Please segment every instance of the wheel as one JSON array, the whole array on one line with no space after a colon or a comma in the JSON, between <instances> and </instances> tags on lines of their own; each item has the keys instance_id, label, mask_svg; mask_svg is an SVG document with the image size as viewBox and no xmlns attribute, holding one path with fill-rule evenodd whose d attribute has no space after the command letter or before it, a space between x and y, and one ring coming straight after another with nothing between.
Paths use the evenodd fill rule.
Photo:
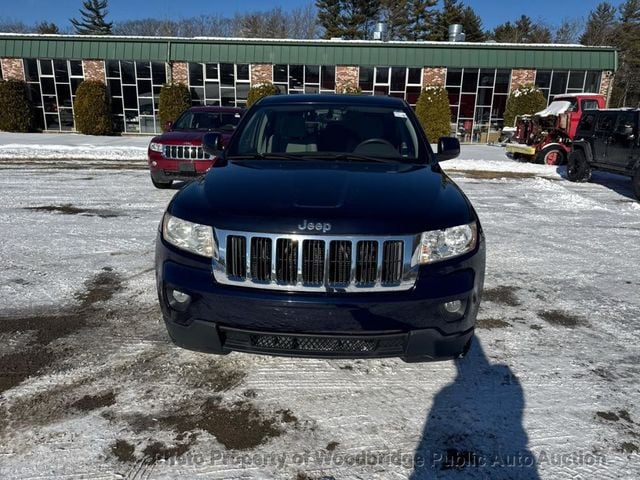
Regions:
<instances>
[{"instance_id":1,"label":"wheel","mask_svg":"<svg viewBox=\"0 0 640 480\"><path fill-rule=\"evenodd\" d=\"M173 181L170 180L167 182L158 181L152 177L151 176L151 180L154 186L155 187L159 189L167 189L171 187L173 182Z\"/></svg>"},{"instance_id":2,"label":"wheel","mask_svg":"<svg viewBox=\"0 0 640 480\"><path fill-rule=\"evenodd\" d=\"M640 200L640 165L638 166L637 166L634 174L632 178L633 191L637 199Z\"/></svg>"},{"instance_id":3,"label":"wheel","mask_svg":"<svg viewBox=\"0 0 640 480\"><path fill-rule=\"evenodd\" d=\"M570 151L567 162L567 178L573 182L585 182L589 180L591 176L591 169L582 150L575 150L571 152Z\"/></svg>"},{"instance_id":4,"label":"wheel","mask_svg":"<svg viewBox=\"0 0 640 480\"><path fill-rule=\"evenodd\" d=\"M548 165L561 165L566 162L566 158L565 151L561 147L555 146L551 146L543 149L539 152L536 158L537 162Z\"/></svg>"}]
</instances>

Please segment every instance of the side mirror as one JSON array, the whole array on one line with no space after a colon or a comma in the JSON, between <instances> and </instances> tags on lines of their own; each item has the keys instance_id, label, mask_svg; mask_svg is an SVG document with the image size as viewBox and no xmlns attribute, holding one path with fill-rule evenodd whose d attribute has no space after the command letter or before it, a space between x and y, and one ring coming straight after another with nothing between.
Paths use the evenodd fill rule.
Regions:
<instances>
[{"instance_id":1,"label":"side mirror","mask_svg":"<svg viewBox=\"0 0 640 480\"><path fill-rule=\"evenodd\" d=\"M460 144L458 139L453 137L440 137L437 146L437 153L436 157L438 162L453 159L459 156L460 152Z\"/></svg>"},{"instance_id":2,"label":"side mirror","mask_svg":"<svg viewBox=\"0 0 640 480\"><path fill-rule=\"evenodd\" d=\"M222 135L219 133L211 132L205 134L202 138L203 151L211 156L220 156L223 150L222 143Z\"/></svg>"},{"instance_id":3,"label":"side mirror","mask_svg":"<svg viewBox=\"0 0 640 480\"><path fill-rule=\"evenodd\" d=\"M173 128L173 122L171 121L167 121L169 122L166 122L164 127L164 131L167 132L171 131Z\"/></svg>"}]
</instances>

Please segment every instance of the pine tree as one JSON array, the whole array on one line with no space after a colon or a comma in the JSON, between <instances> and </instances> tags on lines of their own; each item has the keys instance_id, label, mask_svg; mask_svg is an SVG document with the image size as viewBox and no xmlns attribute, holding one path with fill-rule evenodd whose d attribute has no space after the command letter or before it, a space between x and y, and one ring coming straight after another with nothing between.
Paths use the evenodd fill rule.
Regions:
<instances>
[{"instance_id":1,"label":"pine tree","mask_svg":"<svg viewBox=\"0 0 640 480\"><path fill-rule=\"evenodd\" d=\"M324 33L323 38L328 39L335 37L341 37L343 33L341 22L342 14L342 0L316 0L316 6L318 10L318 22L324 29Z\"/></svg>"},{"instance_id":2,"label":"pine tree","mask_svg":"<svg viewBox=\"0 0 640 480\"><path fill-rule=\"evenodd\" d=\"M509 43L551 43L552 39L550 29L543 25L535 24L527 15L522 15L515 23L507 22L503 24L496 26L489 36L494 40L498 42Z\"/></svg>"},{"instance_id":3,"label":"pine tree","mask_svg":"<svg viewBox=\"0 0 640 480\"><path fill-rule=\"evenodd\" d=\"M409 0L409 13L408 17L409 21L407 29L408 39L416 41L429 39L435 24L437 13L433 8L437 5L437 0Z\"/></svg>"},{"instance_id":4,"label":"pine tree","mask_svg":"<svg viewBox=\"0 0 640 480\"><path fill-rule=\"evenodd\" d=\"M387 38L390 40L405 40L409 38L410 9L409 0L381 0L381 11L380 20L386 23L387 29Z\"/></svg>"},{"instance_id":5,"label":"pine tree","mask_svg":"<svg viewBox=\"0 0 640 480\"><path fill-rule=\"evenodd\" d=\"M626 0L619 8L619 20L613 29L611 38L613 45L619 49L619 68L616 74L611 99L611 105L620 107L624 106L635 107L640 107L640 0Z\"/></svg>"},{"instance_id":6,"label":"pine tree","mask_svg":"<svg viewBox=\"0 0 640 480\"><path fill-rule=\"evenodd\" d=\"M342 12L342 23L343 37L349 39L370 39L374 25L378 18L381 10L381 0L341 0Z\"/></svg>"},{"instance_id":7,"label":"pine tree","mask_svg":"<svg viewBox=\"0 0 640 480\"><path fill-rule=\"evenodd\" d=\"M480 42L485 40L485 35L482 29L482 23L480 18L471 7L461 4L459 0L444 0L443 9L437 13L434 26L428 39L442 41L447 41L449 37L448 30L449 26L455 24L461 24L465 33L465 41L474 42Z\"/></svg>"},{"instance_id":8,"label":"pine tree","mask_svg":"<svg viewBox=\"0 0 640 480\"><path fill-rule=\"evenodd\" d=\"M602 2L589 14L585 30L580 39L580 43L584 45L605 45L609 43L611 38L616 21L616 10L609 2Z\"/></svg>"},{"instance_id":9,"label":"pine tree","mask_svg":"<svg viewBox=\"0 0 640 480\"><path fill-rule=\"evenodd\" d=\"M471 7L468 6L464 8L460 22L463 26L465 34L465 41L470 42L481 42L485 41L485 35L482 26L482 22L480 18Z\"/></svg>"},{"instance_id":10,"label":"pine tree","mask_svg":"<svg viewBox=\"0 0 640 480\"><path fill-rule=\"evenodd\" d=\"M69 19L78 34L83 35L107 35L112 33L112 22L106 22L105 18L107 14L107 0L83 0L83 6L80 10L81 19Z\"/></svg>"}]
</instances>

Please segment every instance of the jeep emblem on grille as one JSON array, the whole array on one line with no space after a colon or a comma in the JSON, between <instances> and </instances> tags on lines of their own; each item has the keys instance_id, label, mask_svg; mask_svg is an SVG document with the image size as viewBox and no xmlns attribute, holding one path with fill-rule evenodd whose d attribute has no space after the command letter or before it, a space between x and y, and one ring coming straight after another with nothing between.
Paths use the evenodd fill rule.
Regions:
<instances>
[{"instance_id":1,"label":"jeep emblem on grille","mask_svg":"<svg viewBox=\"0 0 640 480\"><path fill-rule=\"evenodd\" d=\"M298 229L302 231L316 231L325 233L330 231L332 227L330 223L309 222L305 219L302 224L298 224Z\"/></svg>"}]
</instances>

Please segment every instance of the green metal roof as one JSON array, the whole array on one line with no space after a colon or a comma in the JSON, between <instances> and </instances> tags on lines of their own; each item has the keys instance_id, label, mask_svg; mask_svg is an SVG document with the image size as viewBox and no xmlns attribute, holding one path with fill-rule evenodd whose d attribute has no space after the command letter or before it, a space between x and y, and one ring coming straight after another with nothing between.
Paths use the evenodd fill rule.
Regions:
<instances>
[{"instance_id":1,"label":"green metal roof","mask_svg":"<svg viewBox=\"0 0 640 480\"><path fill-rule=\"evenodd\" d=\"M0 34L0 57L32 58L104 59L200 62L312 64L382 66L508 68L617 70L617 51L611 47L588 47L576 45L546 45L478 43L420 42L385 42L361 41L244 39L140 37Z\"/></svg>"}]
</instances>

